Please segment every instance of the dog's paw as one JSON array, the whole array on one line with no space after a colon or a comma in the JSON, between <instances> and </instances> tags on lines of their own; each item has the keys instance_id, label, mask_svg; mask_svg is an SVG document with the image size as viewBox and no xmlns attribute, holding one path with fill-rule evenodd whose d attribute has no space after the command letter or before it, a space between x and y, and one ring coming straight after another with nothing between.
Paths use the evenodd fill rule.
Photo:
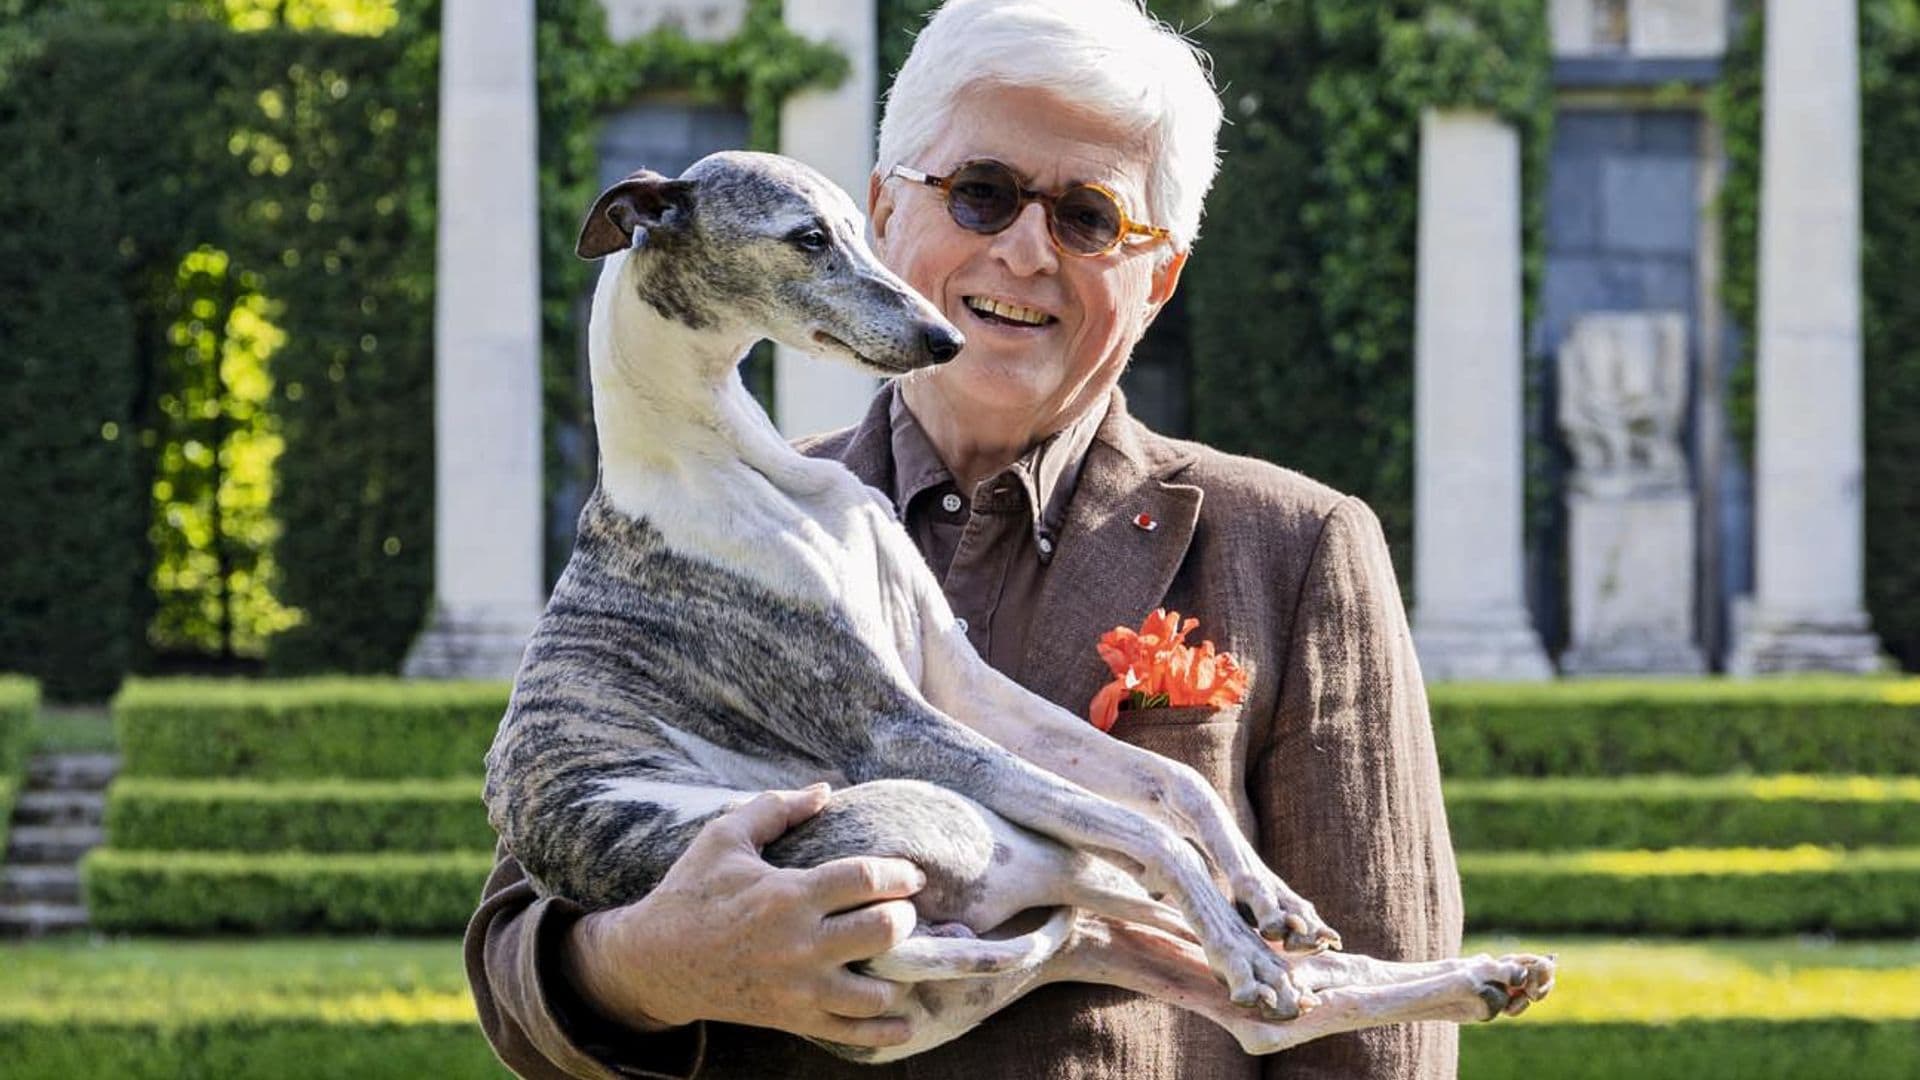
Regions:
<instances>
[{"instance_id":1,"label":"dog's paw","mask_svg":"<svg viewBox=\"0 0 1920 1080\"><path fill-rule=\"evenodd\" d=\"M1530 1004L1547 996L1554 984L1556 965L1553 957L1528 954L1509 954L1496 958L1486 958L1482 971L1478 973L1476 992L1488 1009L1485 1019L1492 1020L1502 1015L1517 1016L1524 1012Z\"/></svg>"},{"instance_id":2,"label":"dog's paw","mask_svg":"<svg viewBox=\"0 0 1920 1080\"><path fill-rule=\"evenodd\" d=\"M1244 942L1237 942L1226 958L1224 976L1230 999L1234 1004L1253 1011L1261 1020L1275 1022L1292 1021L1320 1003L1318 996L1295 981L1286 958L1275 953L1259 939L1248 933Z\"/></svg>"},{"instance_id":3,"label":"dog's paw","mask_svg":"<svg viewBox=\"0 0 1920 1080\"><path fill-rule=\"evenodd\" d=\"M1265 939L1279 944L1285 952L1309 954L1342 949L1341 935L1320 918L1313 904L1297 894L1278 877L1263 868L1259 872L1231 882L1235 899Z\"/></svg>"}]
</instances>

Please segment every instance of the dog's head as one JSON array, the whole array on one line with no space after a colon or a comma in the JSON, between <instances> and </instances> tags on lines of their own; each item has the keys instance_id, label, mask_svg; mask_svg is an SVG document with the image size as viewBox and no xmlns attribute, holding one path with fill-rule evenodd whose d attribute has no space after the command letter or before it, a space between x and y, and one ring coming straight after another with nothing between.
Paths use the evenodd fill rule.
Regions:
<instances>
[{"instance_id":1,"label":"dog's head","mask_svg":"<svg viewBox=\"0 0 1920 1080\"><path fill-rule=\"evenodd\" d=\"M594 203L578 239L577 254L589 260L628 250L623 285L665 317L697 329L744 330L806 352L834 357L873 373L892 376L952 359L965 341L936 308L878 262L864 239L864 219L844 191L807 166L776 155L728 151L702 159L677 180L642 170L609 187Z\"/></svg>"}]
</instances>

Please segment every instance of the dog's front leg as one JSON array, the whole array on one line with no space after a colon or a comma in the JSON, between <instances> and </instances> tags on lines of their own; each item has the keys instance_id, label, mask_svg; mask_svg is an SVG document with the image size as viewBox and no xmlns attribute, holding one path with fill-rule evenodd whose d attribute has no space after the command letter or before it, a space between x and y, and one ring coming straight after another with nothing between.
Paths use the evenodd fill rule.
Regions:
<instances>
[{"instance_id":1,"label":"dog's front leg","mask_svg":"<svg viewBox=\"0 0 1920 1080\"><path fill-rule=\"evenodd\" d=\"M1283 942L1289 950L1309 952L1340 945L1340 935L1320 918L1315 908L1265 865L1217 792L1191 767L1119 741L1025 689L984 662L958 628L937 586L920 590L920 638L925 657L922 691L935 707L1021 757L1102 796L1152 816L1198 844L1224 876L1233 899L1247 907L1265 937Z\"/></svg>"}]
</instances>

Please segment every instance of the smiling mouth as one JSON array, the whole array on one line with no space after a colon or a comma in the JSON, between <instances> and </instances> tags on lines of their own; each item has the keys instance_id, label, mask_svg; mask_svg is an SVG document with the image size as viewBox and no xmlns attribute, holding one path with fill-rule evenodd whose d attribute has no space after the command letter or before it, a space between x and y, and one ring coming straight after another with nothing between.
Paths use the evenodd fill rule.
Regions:
<instances>
[{"instance_id":1,"label":"smiling mouth","mask_svg":"<svg viewBox=\"0 0 1920 1080\"><path fill-rule=\"evenodd\" d=\"M1035 328L1050 325L1058 321L1055 317L1038 310L985 297L970 296L963 298L963 303L976 316L987 323L1019 327Z\"/></svg>"}]
</instances>

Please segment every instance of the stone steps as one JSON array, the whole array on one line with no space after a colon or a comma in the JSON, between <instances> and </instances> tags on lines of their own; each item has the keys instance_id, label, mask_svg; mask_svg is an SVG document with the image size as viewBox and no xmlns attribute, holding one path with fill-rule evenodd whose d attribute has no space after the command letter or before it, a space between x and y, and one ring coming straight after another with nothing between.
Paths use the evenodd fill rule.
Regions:
<instances>
[{"instance_id":1,"label":"stone steps","mask_svg":"<svg viewBox=\"0 0 1920 1080\"><path fill-rule=\"evenodd\" d=\"M75 905L81 904L81 882L78 867L73 864L21 864L0 869L0 904L45 903Z\"/></svg>"},{"instance_id":2,"label":"stone steps","mask_svg":"<svg viewBox=\"0 0 1920 1080\"><path fill-rule=\"evenodd\" d=\"M86 853L104 842L105 791L118 769L118 756L108 753L62 753L38 755L28 762L25 784L15 801L6 839L4 866L0 864L0 936L35 936L87 928L90 916L83 903L79 863Z\"/></svg>"},{"instance_id":3,"label":"stone steps","mask_svg":"<svg viewBox=\"0 0 1920 1080\"><path fill-rule=\"evenodd\" d=\"M28 764L25 791L50 790L71 791L75 790L104 791L117 772L119 760L117 755L106 753L68 753L35 756Z\"/></svg>"},{"instance_id":4,"label":"stone steps","mask_svg":"<svg viewBox=\"0 0 1920 1080\"><path fill-rule=\"evenodd\" d=\"M33 902L0 904L0 937L35 937L53 933L83 930L88 927L88 913L85 907L77 903L68 904Z\"/></svg>"},{"instance_id":5,"label":"stone steps","mask_svg":"<svg viewBox=\"0 0 1920 1080\"><path fill-rule=\"evenodd\" d=\"M36 790L26 792L16 800L13 817L16 827L28 826L101 825L104 818L105 794L90 790Z\"/></svg>"}]
</instances>

